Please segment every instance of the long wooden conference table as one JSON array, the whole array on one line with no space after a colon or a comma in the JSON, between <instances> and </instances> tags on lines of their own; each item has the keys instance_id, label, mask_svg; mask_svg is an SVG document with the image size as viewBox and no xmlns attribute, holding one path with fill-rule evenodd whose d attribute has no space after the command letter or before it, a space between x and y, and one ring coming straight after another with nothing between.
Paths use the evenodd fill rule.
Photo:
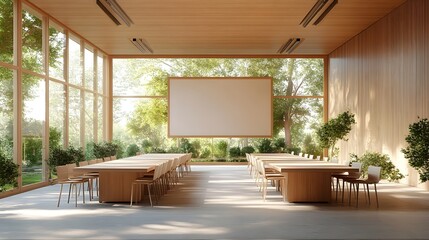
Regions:
<instances>
[{"instance_id":1,"label":"long wooden conference table","mask_svg":"<svg viewBox=\"0 0 429 240\"><path fill-rule=\"evenodd\" d=\"M285 178L282 189L282 193L285 199L289 202L331 202L331 175L336 173L349 172L357 172L359 169L340 164L314 160L290 154L250 154L257 161L263 161L265 166L274 169L282 174Z\"/></svg>"},{"instance_id":2,"label":"long wooden conference table","mask_svg":"<svg viewBox=\"0 0 429 240\"><path fill-rule=\"evenodd\" d=\"M130 202L131 184L135 179L144 175L154 170L156 166L160 165L167 161L172 161L178 158L180 163L184 163L190 159L190 154L145 154L132 157L94 164L75 168L75 171L80 172L99 172L99 202Z\"/></svg>"}]
</instances>

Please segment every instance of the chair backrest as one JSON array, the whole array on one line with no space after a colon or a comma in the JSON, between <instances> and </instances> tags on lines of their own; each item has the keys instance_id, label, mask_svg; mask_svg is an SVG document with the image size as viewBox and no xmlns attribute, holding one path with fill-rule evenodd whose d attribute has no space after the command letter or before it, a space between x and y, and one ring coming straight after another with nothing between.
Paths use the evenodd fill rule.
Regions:
<instances>
[{"instance_id":1,"label":"chair backrest","mask_svg":"<svg viewBox=\"0 0 429 240\"><path fill-rule=\"evenodd\" d=\"M103 158L97 158L96 161L96 163L102 163L103 162Z\"/></svg>"},{"instance_id":2,"label":"chair backrest","mask_svg":"<svg viewBox=\"0 0 429 240\"><path fill-rule=\"evenodd\" d=\"M290 151L292 152L289 154L294 155L294 151Z\"/></svg>"},{"instance_id":3,"label":"chair backrest","mask_svg":"<svg viewBox=\"0 0 429 240\"><path fill-rule=\"evenodd\" d=\"M297 155L301 157L303 156L303 153L301 152Z\"/></svg>"},{"instance_id":4,"label":"chair backrest","mask_svg":"<svg viewBox=\"0 0 429 240\"><path fill-rule=\"evenodd\" d=\"M316 159L316 160L320 161L321 160L321 156L317 156Z\"/></svg>"},{"instance_id":5,"label":"chair backrest","mask_svg":"<svg viewBox=\"0 0 429 240\"><path fill-rule=\"evenodd\" d=\"M304 157L307 158L308 158L309 154L304 154Z\"/></svg>"},{"instance_id":6,"label":"chair backrest","mask_svg":"<svg viewBox=\"0 0 429 240\"><path fill-rule=\"evenodd\" d=\"M88 164L88 162L86 161L83 161L79 162L79 167L82 166L87 166Z\"/></svg>"},{"instance_id":7,"label":"chair backrest","mask_svg":"<svg viewBox=\"0 0 429 240\"><path fill-rule=\"evenodd\" d=\"M74 163L70 164L67 164L66 166L68 170L68 178L76 177L78 175L74 172L74 168L76 168L76 164Z\"/></svg>"},{"instance_id":8,"label":"chair backrest","mask_svg":"<svg viewBox=\"0 0 429 240\"><path fill-rule=\"evenodd\" d=\"M314 158L314 155L308 155L310 156L307 158L312 159Z\"/></svg>"},{"instance_id":9,"label":"chair backrest","mask_svg":"<svg viewBox=\"0 0 429 240\"><path fill-rule=\"evenodd\" d=\"M111 161L111 157L104 157L102 158L104 162Z\"/></svg>"},{"instance_id":10,"label":"chair backrest","mask_svg":"<svg viewBox=\"0 0 429 240\"><path fill-rule=\"evenodd\" d=\"M368 176L367 181L373 183L378 183L380 181L381 175L381 167L373 166L369 166L368 169Z\"/></svg>"},{"instance_id":11,"label":"chair backrest","mask_svg":"<svg viewBox=\"0 0 429 240\"><path fill-rule=\"evenodd\" d=\"M338 163L339 161L337 157L332 157L330 160L331 163Z\"/></svg>"},{"instance_id":12,"label":"chair backrest","mask_svg":"<svg viewBox=\"0 0 429 240\"><path fill-rule=\"evenodd\" d=\"M67 165L63 165L61 166L57 166L56 169L58 181L63 181L68 180L68 169Z\"/></svg>"},{"instance_id":13,"label":"chair backrest","mask_svg":"<svg viewBox=\"0 0 429 240\"><path fill-rule=\"evenodd\" d=\"M88 161L88 165L91 165L97 163L97 160L95 159L90 160Z\"/></svg>"},{"instance_id":14,"label":"chair backrest","mask_svg":"<svg viewBox=\"0 0 429 240\"><path fill-rule=\"evenodd\" d=\"M116 155L114 155L110 157L110 160L116 160L117 159Z\"/></svg>"},{"instance_id":15,"label":"chair backrest","mask_svg":"<svg viewBox=\"0 0 429 240\"><path fill-rule=\"evenodd\" d=\"M325 162L329 161L329 157L323 157L323 161L327 161Z\"/></svg>"},{"instance_id":16,"label":"chair backrest","mask_svg":"<svg viewBox=\"0 0 429 240\"><path fill-rule=\"evenodd\" d=\"M351 167L356 168L360 169L359 170L358 172L349 172L349 176L354 176L352 177L359 178L361 176L362 164L361 162L352 162L351 165Z\"/></svg>"}]
</instances>

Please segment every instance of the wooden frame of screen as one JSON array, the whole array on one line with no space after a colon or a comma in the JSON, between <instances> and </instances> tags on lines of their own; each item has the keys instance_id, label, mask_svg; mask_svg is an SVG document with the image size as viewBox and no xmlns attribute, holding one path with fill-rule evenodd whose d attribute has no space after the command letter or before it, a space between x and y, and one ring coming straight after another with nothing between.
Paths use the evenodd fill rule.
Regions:
<instances>
[{"instance_id":1,"label":"wooden frame of screen","mask_svg":"<svg viewBox=\"0 0 429 240\"><path fill-rule=\"evenodd\" d=\"M169 77L168 82L168 133L169 138L203 138L209 137L210 138L271 138L273 134L273 81L271 77ZM270 88L269 89L270 101L269 108L269 123L270 125L268 134L255 135L249 134L243 134L223 135L219 134L219 135L215 134L199 135L172 134L171 129L171 98L170 89L171 81L179 81L182 80L190 80L194 81L203 80L227 80L231 81L254 80L269 81Z\"/></svg>"}]
</instances>

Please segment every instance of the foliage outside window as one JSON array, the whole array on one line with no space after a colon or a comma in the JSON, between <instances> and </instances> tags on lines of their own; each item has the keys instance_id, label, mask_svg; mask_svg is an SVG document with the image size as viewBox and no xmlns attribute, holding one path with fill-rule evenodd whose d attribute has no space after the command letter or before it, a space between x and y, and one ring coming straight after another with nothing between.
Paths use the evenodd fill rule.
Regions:
<instances>
[{"instance_id":1,"label":"foliage outside window","mask_svg":"<svg viewBox=\"0 0 429 240\"><path fill-rule=\"evenodd\" d=\"M322 151L315 141L314 126L320 125L323 120L323 59L289 59L277 58L273 59L255 58L243 59L225 58L187 58L183 59L113 59L113 103L114 124L113 137L127 145L136 144L141 148L142 152L163 150L167 152L178 151L181 140L167 138L166 134L167 126L167 111L168 77L273 77L274 109L273 121L274 125L274 140L283 139L284 143L281 151L287 151L293 148L306 149L316 156ZM233 147L232 153L235 157L237 148L251 147L255 150L260 140L256 139L198 139L190 138L188 142L193 143L199 142L201 146L199 151L192 154L201 158L221 158L220 156L231 157L230 151ZM218 149L218 141L227 141L226 154ZM199 114L197 108L195 114Z\"/></svg>"}]
</instances>

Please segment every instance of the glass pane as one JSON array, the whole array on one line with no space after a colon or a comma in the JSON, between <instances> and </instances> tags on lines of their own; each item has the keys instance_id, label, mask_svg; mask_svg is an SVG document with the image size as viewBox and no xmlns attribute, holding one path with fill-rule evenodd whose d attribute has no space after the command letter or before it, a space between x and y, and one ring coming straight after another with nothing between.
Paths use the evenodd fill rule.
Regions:
<instances>
[{"instance_id":1,"label":"glass pane","mask_svg":"<svg viewBox=\"0 0 429 240\"><path fill-rule=\"evenodd\" d=\"M13 21L14 15L13 4L13 0L2 0L0 3L0 36L1 40L0 49L0 62L13 63L14 49L14 39L13 35L14 31L13 26L14 26Z\"/></svg>"},{"instance_id":2,"label":"glass pane","mask_svg":"<svg viewBox=\"0 0 429 240\"><path fill-rule=\"evenodd\" d=\"M58 148L63 146L65 126L65 114L66 110L65 101L65 85L51 81L49 88L49 122L50 126L49 145L50 149Z\"/></svg>"},{"instance_id":3,"label":"glass pane","mask_svg":"<svg viewBox=\"0 0 429 240\"><path fill-rule=\"evenodd\" d=\"M89 144L94 142L94 95L93 93L85 92L85 121L85 139L86 153L89 151L93 152L92 151L91 145ZM91 159L92 158L92 154L86 154L87 158L87 159Z\"/></svg>"},{"instance_id":4,"label":"glass pane","mask_svg":"<svg viewBox=\"0 0 429 240\"><path fill-rule=\"evenodd\" d=\"M126 145L133 143L140 142L144 140L150 141L152 149L167 149L170 139L167 138L167 103L166 99L154 98L152 99L114 99L113 132L113 136L115 140L120 140Z\"/></svg>"},{"instance_id":5,"label":"glass pane","mask_svg":"<svg viewBox=\"0 0 429 240\"><path fill-rule=\"evenodd\" d=\"M323 59L303 59L275 58L271 59L261 58L237 59L209 59L190 59L113 59L113 92L114 96L166 96L168 88L168 76L185 77L261 77L269 76L273 78L273 88L275 96L323 96L323 80L324 74Z\"/></svg>"},{"instance_id":6,"label":"glass pane","mask_svg":"<svg viewBox=\"0 0 429 240\"><path fill-rule=\"evenodd\" d=\"M287 147L295 147L299 148L307 153L315 155L321 155L321 150L317 145L315 135L315 130L319 125L323 123L323 98L304 98L286 99L276 98L274 101L273 121L274 125L274 135L279 138L284 138Z\"/></svg>"},{"instance_id":7,"label":"glass pane","mask_svg":"<svg viewBox=\"0 0 429 240\"><path fill-rule=\"evenodd\" d=\"M104 64L104 58L101 56L97 56L97 81L98 87L97 85L98 91L99 93L104 94L104 81L105 83L104 76L105 67Z\"/></svg>"},{"instance_id":8,"label":"glass pane","mask_svg":"<svg viewBox=\"0 0 429 240\"><path fill-rule=\"evenodd\" d=\"M85 88L91 90L95 89L94 88L94 54L92 49L85 48L84 54L85 60Z\"/></svg>"},{"instance_id":9,"label":"glass pane","mask_svg":"<svg viewBox=\"0 0 429 240\"><path fill-rule=\"evenodd\" d=\"M97 114L98 112L98 122L97 126L98 142L102 142L104 139L104 124L105 122L103 109L104 103L104 98L100 96L98 98Z\"/></svg>"},{"instance_id":10,"label":"glass pane","mask_svg":"<svg viewBox=\"0 0 429 240\"><path fill-rule=\"evenodd\" d=\"M323 96L323 89L324 67L323 59L312 59L314 58L298 59L291 58L287 59L277 59L274 61L281 61L281 64L267 65L273 68L265 71L274 71L276 75L273 75L273 87L274 95L279 96Z\"/></svg>"},{"instance_id":11,"label":"glass pane","mask_svg":"<svg viewBox=\"0 0 429 240\"><path fill-rule=\"evenodd\" d=\"M22 10L22 64L24 68L31 70L38 73L44 73L43 62L44 64L43 39L42 34L43 30L42 25L42 20L33 14L26 10Z\"/></svg>"},{"instance_id":12,"label":"glass pane","mask_svg":"<svg viewBox=\"0 0 429 240\"><path fill-rule=\"evenodd\" d=\"M45 99L45 80L31 75L23 74L23 110L22 133L23 142L22 151L23 157L22 180L24 185L40 182L43 180L43 174L44 156L43 151L44 147L43 143L44 136L45 114L45 108L46 104Z\"/></svg>"},{"instance_id":13,"label":"glass pane","mask_svg":"<svg viewBox=\"0 0 429 240\"><path fill-rule=\"evenodd\" d=\"M14 71L1 67L0 68L0 153L1 157L6 159L12 162L17 160L13 158L13 92L13 84L15 76ZM9 183L4 185L0 185L0 192L10 190L17 187L17 182L13 181Z\"/></svg>"},{"instance_id":14,"label":"glass pane","mask_svg":"<svg viewBox=\"0 0 429 240\"><path fill-rule=\"evenodd\" d=\"M80 90L72 87L70 87L69 90L69 145L75 146L76 147L80 147L80 127L81 109L82 105L81 104L81 99Z\"/></svg>"},{"instance_id":15,"label":"glass pane","mask_svg":"<svg viewBox=\"0 0 429 240\"><path fill-rule=\"evenodd\" d=\"M113 96L166 96L168 87L168 72L163 69L168 66L162 61L164 59L113 59Z\"/></svg>"},{"instance_id":16,"label":"glass pane","mask_svg":"<svg viewBox=\"0 0 429 240\"><path fill-rule=\"evenodd\" d=\"M60 80L64 80L64 54L65 50L66 38L62 28L51 22L50 21L49 34L49 76Z\"/></svg>"},{"instance_id":17,"label":"glass pane","mask_svg":"<svg viewBox=\"0 0 429 240\"><path fill-rule=\"evenodd\" d=\"M68 43L69 41L69 83L80 86L82 85L82 71L83 73L82 67L81 60L82 62L80 51L80 46L79 41L75 41L74 39L70 37Z\"/></svg>"}]
</instances>

